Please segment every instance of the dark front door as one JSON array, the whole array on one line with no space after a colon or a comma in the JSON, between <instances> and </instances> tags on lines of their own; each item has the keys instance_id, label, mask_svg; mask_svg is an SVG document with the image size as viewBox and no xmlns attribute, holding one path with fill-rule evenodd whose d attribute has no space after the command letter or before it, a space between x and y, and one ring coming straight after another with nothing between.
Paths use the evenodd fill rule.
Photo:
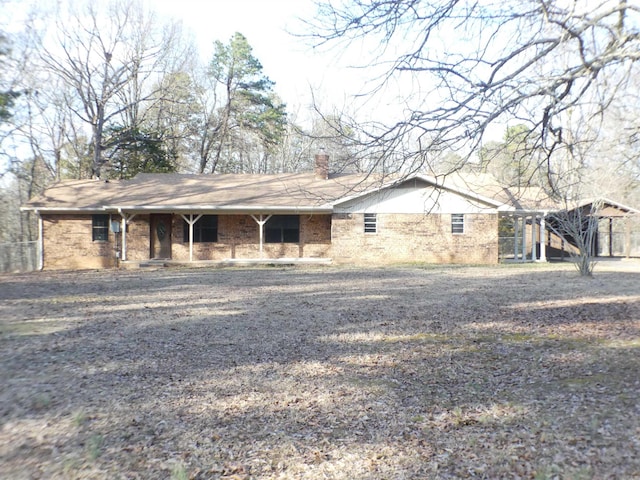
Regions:
<instances>
[{"instance_id":1,"label":"dark front door","mask_svg":"<svg viewBox=\"0 0 640 480\"><path fill-rule=\"evenodd\" d=\"M158 259L171 259L171 238L172 216L169 214L152 214L150 224L151 258Z\"/></svg>"}]
</instances>

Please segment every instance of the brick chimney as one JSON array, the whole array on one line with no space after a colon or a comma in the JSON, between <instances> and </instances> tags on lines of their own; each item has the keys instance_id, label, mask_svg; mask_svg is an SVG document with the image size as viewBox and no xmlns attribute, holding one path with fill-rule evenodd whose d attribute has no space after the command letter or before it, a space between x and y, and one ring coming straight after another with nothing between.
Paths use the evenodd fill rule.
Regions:
<instances>
[{"instance_id":1,"label":"brick chimney","mask_svg":"<svg viewBox=\"0 0 640 480\"><path fill-rule=\"evenodd\" d=\"M329 155L324 152L322 149L319 153L315 155L315 167L314 171L316 179L323 180L327 180L329 176Z\"/></svg>"}]
</instances>

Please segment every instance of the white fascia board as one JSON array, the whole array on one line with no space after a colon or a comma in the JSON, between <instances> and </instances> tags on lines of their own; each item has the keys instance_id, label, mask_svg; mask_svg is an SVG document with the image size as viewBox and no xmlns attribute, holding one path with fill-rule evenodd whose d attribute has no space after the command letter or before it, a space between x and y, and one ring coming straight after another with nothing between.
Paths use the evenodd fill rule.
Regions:
<instances>
[{"instance_id":1,"label":"white fascia board","mask_svg":"<svg viewBox=\"0 0 640 480\"><path fill-rule=\"evenodd\" d=\"M116 206L105 206L105 208L114 209L121 211L144 213L167 213L206 212L235 213L289 213L293 214L300 213L332 213L333 209L331 205L323 205L316 207L307 207L259 206L260 207L238 205L234 206L204 205L179 205L171 206L149 205L120 205Z\"/></svg>"},{"instance_id":2,"label":"white fascia board","mask_svg":"<svg viewBox=\"0 0 640 480\"><path fill-rule=\"evenodd\" d=\"M512 215L517 215L515 216L522 215L526 216L533 215L538 215L545 216L551 212L548 210L533 210L517 209L513 207L508 207L503 209L498 209L499 213L507 216Z\"/></svg>"},{"instance_id":3,"label":"white fascia board","mask_svg":"<svg viewBox=\"0 0 640 480\"><path fill-rule=\"evenodd\" d=\"M58 214L69 213L117 213L116 209L112 207L62 207L38 207L36 206L32 207L29 206L25 207L20 207L20 211L32 211L42 213Z\"/></svg>"},{"instance_id":4,"label":"white fascia board","mask_svg":"<svg viewBox=\"0 0 640 480\"><path fill-rule=\"evenodd\" d=\"M626 210L630 214L639 214L640 210L634 208L620 203L603 197L587 199L580 202L575 208L581 208L587 205L594 203L601 202L604 204L608 204L612 206L621 210Z\"/></svg>"}]
</instances>

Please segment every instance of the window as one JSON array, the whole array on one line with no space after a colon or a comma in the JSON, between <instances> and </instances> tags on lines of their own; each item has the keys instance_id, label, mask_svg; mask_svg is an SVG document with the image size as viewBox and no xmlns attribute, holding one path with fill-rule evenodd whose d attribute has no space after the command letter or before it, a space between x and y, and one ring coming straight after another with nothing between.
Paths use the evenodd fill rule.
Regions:
<instances>
[{"instance_id":1,"label":"window","mask_svg":"<svg viewBox=\"0 0 640 480\"><path fill-rule=\"evenodd\" d=\"M373 213L365 213L364 216L364 232L367 233L376 233L377 231L377 214Z\"/></svg>"},{"instance_id":2,"label":"window","mask_svg":"<svg viewBox=\"0 0 640 480\"><path fill-rule=\"evenodd\" d=\"M267 222L264 227L265 229L265 243L298 243L300 237L299 216L295 215L273 215Z\"/></svg>"},{"instance_id":3,"label":"window","mask_svg":"<svg viewBox=\"0 0 640 480\"><path fill-rule=\"evenodd\" d=\"M451 217L451 232L454 234L463 234L464 232L464 214L452 214Z\"/></svg>"},{"instance_id":4,"label":"window","mask_svg":"<svg viewBox=\"0 0 640 480\"><path fill-rule=\"evenodd\" d=\"M109 225L109 214L96 214L92 216L92 241L108 241Z\"/></svg>"},{"instance_id":5,"label":"window","mask_svg":"<svg viewBox=\"0 0 640 480\"><path fill-rule=\"evenodd\" d=\"M193 243L218 242L218 215L203 215L193 225ZM185 221L183 221L183 239L184 243L189 243L189 224Z\"/></svg>"}]
</instances>

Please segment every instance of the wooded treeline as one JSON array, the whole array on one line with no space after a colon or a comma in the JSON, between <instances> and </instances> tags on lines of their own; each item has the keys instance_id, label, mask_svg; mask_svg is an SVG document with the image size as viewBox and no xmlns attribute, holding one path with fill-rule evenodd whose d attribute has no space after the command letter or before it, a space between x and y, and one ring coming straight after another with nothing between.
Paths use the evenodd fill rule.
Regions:
<instances>
[{"instance_id":1,"label":"wooded treeline","mask_svg":"<svg viewBox=\"0 0 640 480\"><path fill-rule=\"evenodd\" d=\"M49 12L41 8L30 13L22 30L0 36L1 83L0 88L0 160L2 215L1 224L14 227L2 229L0 243L21 241L34 237L33 224L17 211L20 205L51 183L63 179L103 178L131 178L140 172L223 173L276 173L310 170L313 152L325 147L333 155L333 169L350 169L349 141L342 131L332 133L334 118L317 115L311 126L302 128L280 98L245 36L239 32L222 42L212 32L213 56L203 61L194 42L178 21L163 20L136 0L115 0L108 2L61 2ZM1 0L8 9L9 1Z\"/></svg>"},{"instance_id":2,"label":"wooded treeline","mask_svg":"<svg viewBox=\"0 0 640 480\"><path fill-rule=\"evenodd\" d=\"M398 85L397 103L404 106L403 119L353 118L341 112L357 108L304 112L311 121L301 125L294 113L300 106L286 106L242 33L220 40L212 31L213 55L205 60L179 22L163 19L136 0L114 0L107 2L58 2L47 11L42 7L29 13L22 28L0 31L0 225L0 243L34 239L33 222L19 211L19 206L50 183L67 178L130 178L141 172L230 173L270 173L310 171L313 154L323 147L330 155L333 171L412 173L418 171L432 174L464 169L492 173L507 186L540 186L561 200L596 194L640 206L640 87L637 62L640 49L639 7L623 0L577 1L536 0L491 2L392 0L387 2L345 1L343 10L318 0L319 13L308 29L312 43L347 48L355 41L378 42L377 58L362 58L371 68L372 81L382 81L378 88L368 87L371 94L389 95L390 85ZM498 123L505 135L489 141L487 134ZM446 42L442 32L457 32L456 41ZM0 5L9 13L16 3L0 0Z\"/></svg>"}]
</instances>

